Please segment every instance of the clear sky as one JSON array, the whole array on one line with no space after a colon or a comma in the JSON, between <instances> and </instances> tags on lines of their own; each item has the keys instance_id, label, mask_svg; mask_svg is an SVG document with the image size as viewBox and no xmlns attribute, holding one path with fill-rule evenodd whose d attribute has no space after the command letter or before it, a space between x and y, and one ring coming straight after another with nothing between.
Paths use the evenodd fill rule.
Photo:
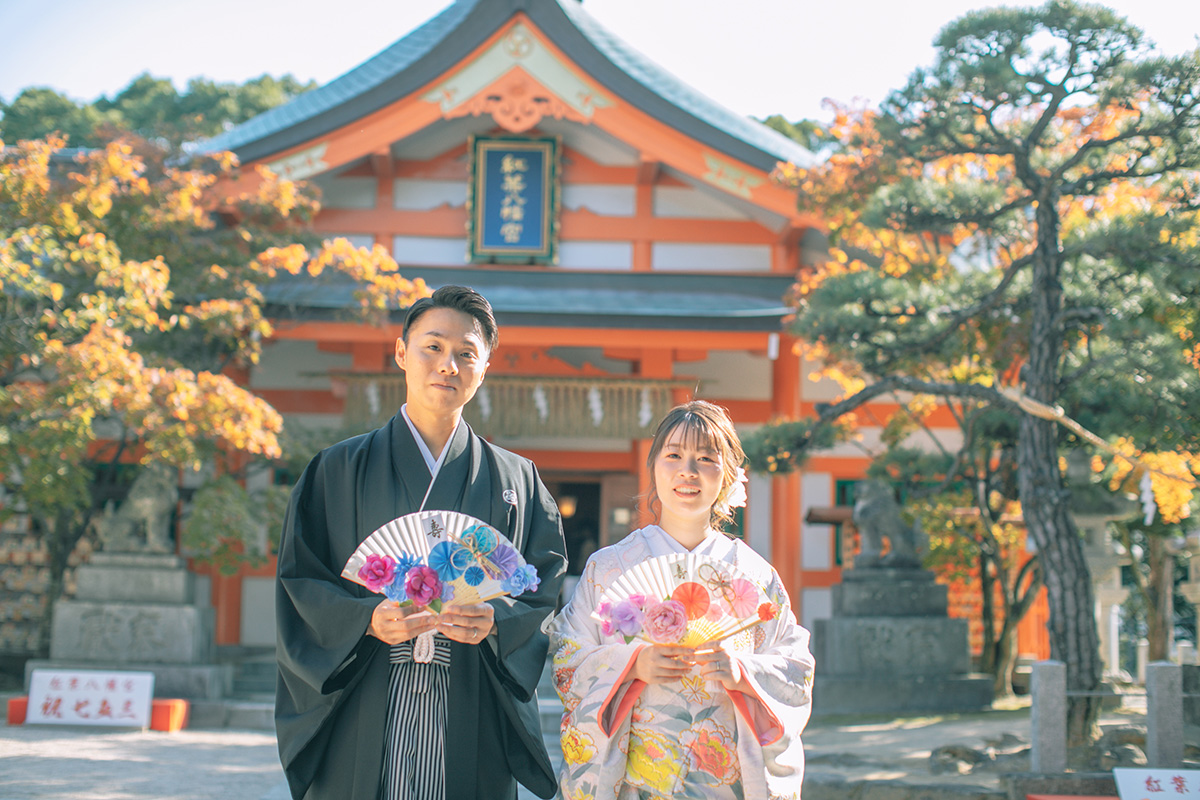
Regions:
<instances>
[{"instance_id":1,"label":"clear sky","mask_svg":"<svg viewBox=\"0 0 1200 800\"><path fill-rule=\"evenodd\" d=\"M239 83L265 73L326 83L381 50L448 5L452 0L293 0L283 3L243 0L0 0L0 98L10 102L24 87L49 86L80 102L116 94L141 72L172 80L181 92L192 76ZM702 92L741 114L761 117L780 112L790 119L828 117L822 99L877 104L889 89L900 87L914 68L932 62L931 40L944 25L967 11L998 4L981 0L861 0L849 4L800 0L585 0L585 8L612 32ZM1177 54L1197 46L1200 29L1200 0L1112 0L1106 4L1139 25L1166 53ZM1014 1L1007 5L1041 5Z\"/></svg>"}]
</instances>

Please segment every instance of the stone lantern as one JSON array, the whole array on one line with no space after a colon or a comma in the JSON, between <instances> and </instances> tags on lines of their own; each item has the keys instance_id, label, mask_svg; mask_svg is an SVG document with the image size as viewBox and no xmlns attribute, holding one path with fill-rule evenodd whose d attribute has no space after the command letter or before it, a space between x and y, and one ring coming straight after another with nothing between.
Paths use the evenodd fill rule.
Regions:
<instances>
[{"instance_id":1,"label":"stone lantern","mask_svg":"<svg viewBox=\"0 0 1200 800\"><path fill-rule=\"evenodd\" d=\"M1179 586L1180 593L1195 607L1196 617L1200 621L1200 528L1188 532L1186 539L1186 550L1190 556L1189 561L1188 580ZM1180 659L1181 663L1191 664L1196 663L1197 648L1195 642L1186 657L1181 646L1180 651ZM1200 626L1198 626L1198 636L1200 636Z\"/></svg>"}]
</instances>

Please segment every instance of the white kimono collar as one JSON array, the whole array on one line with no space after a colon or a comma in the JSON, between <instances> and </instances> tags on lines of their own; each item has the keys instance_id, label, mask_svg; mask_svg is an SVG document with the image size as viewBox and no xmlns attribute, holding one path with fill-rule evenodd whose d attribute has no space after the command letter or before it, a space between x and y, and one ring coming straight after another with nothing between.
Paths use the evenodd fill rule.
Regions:
<instances>
[{"instance_id":1,"label":"white kimono collar","mask_svg":"<svg viewBox=\"0 0 1200 800\"><path fill-rule=\"evenodd\" d=\"M659 526L654 523L640 530L653 557L678 553L685 553L689 552L710 556L722 560L734 547L733 541L724 534L710 529L708 536L703 541L690 551Z\"/></svg>"}]
</instances>

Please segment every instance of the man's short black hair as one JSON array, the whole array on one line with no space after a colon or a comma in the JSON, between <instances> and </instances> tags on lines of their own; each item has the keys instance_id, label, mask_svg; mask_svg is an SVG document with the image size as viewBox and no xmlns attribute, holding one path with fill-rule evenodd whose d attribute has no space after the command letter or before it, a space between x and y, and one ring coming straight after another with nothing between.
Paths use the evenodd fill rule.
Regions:
<instances>
[{"instance_id":1,"label":"man's short black hair","mask_svg":"<svg viewBox=\"0 0 1200 800\"><path fill-rule=\"evenodd\" d=\"M468 287L456 285L445 285L436 289L430 297L422 298L414 303L409 309L404 322L402 337L407 343L410 328L422 314L433 308L448 308L462 312L474 318L479 325L489 353L493 352L498 344L498 328L491 305L483 295Z\"/></svg>"}]
</instances>

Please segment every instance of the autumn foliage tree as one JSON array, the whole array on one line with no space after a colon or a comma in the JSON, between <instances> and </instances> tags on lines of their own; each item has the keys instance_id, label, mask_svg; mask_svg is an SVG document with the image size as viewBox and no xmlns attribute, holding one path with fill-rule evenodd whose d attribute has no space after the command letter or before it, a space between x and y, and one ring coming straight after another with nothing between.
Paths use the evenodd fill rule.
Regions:
<instances>
[{"instance_id":1,"label":"autumn foliage tree","mask_svg":"<svg viewBox=\"0 0 1200 800\"><path fill-rule=\"evenodd\" d=\"M1197 504L1196 479L1200 474L1200 455L1183 452L1144 452L1134 461L1135 444L1122 436L1115 442L1118 455L1106 464L1097 459L1095 469L1102 474L1108 487L1129 497L1138 497L1138 512L1113 524L1116 537L1131 560L1128 575L1138 598L1133 607L1143 610L1148 661L1161 661L1170 659L1176 618L1175 601L1177 577L1185 573L1189 527L1194 527Z\"/></svg>"},{"instance_id":2,"label":"autumn foliage tree","mask_svg":"<svg viewBox=\"0 0 1200 800\"><path fill-rule=\"evenodd\" d=\"M213 198L212 187L238 170L230 153L180 166L166 160L169 152L140 140L121 140L79 155L64 155L62 138L25 141L0 151L0 472L8 494L5 513L25 507L52 560L49 599L59 596L68 555L119 491L144 468L207 469L211 480L197 492L194 507L209 517L194 522L215 549L245 536L254 520L226 513L233 507L254 508L236 479L247 462L280 457L281 417L271 406L233 381L228 370L254 364L273 327L263 312L265 287L291 273L335 274L357 286L358 314L375 320L426 291L423 283L406 281L385 251L355 249L344 240L320 243L307 230L318 203L304 187L262 171L254 189L237 196ZM205 502L205 492L219 493L222 502ZM118 480L132 466L134 477Z\"/></svg>"},{"instance_id":3,"label":"autumn foliage tree","mask_svg":"<svg viewBox=\"0 0 1200 800\"><path fill-rule=\"evenodd\" d=\"M1085 444L1110 459L1117 435L1129 436L1137 452L1196 452L1200 403L1200 275L1197 239L1197 170L1200 166L1200 55L1157 56L1138 29L1103 7L1056 0L1036 9L1001 8L970 13L946 27L935 42L937 60L888 97L879 110L840 111L834 127L841 149L810 171L786 166L780 177L800 189L801 203L829 219L831 260L801 274L796 285L794 331L846 393L812 420L789 423L793 435L778 448L789 455L763 467L795 468L808 450L815 431L874 398L899 392L1003 409L1016 424L1017 493L1024 523L1038 551L1049 600L1051 655L1067 665L1071 743L1080 745L1094 735L1101 675L1091 583L1059 463L1064 445Z\"/></svg>"}]
</instances>

